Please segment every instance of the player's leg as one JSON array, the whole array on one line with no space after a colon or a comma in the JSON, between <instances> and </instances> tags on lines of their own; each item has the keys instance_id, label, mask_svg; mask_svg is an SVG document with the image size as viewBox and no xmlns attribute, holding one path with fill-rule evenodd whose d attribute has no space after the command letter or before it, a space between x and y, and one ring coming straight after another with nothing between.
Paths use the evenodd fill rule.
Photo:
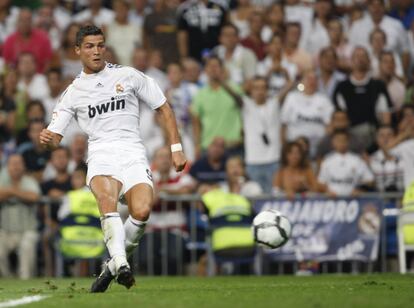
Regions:
<instances>
[{"instance_id":1,"label":"player's leg","mask_svg":"<svg viewBox=\"0 0 414 308\"><path fill-rule=\"evenodd\" d=\"M97 201L100 213L101 213L101 224L104 236L104 239L110 255L114 263L116 272L112 274L116 274L122 266L129 266L126 259L125 246L125 234L122 221L118 212L117 211L117 205L119 193L123 185L118 181L108 176L103 176L99 175L92 178L90 185L92 191Z\"/></svg>"}]
</instances>

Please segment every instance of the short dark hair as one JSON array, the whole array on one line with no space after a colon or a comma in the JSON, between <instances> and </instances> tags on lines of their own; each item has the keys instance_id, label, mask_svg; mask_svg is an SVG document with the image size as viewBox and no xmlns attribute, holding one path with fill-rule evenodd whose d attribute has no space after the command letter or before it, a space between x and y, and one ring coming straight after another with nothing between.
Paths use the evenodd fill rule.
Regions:
<instances>
[{"instance_id":1,"label":"short dark hair","mask_svg":"<svg viewBox=\"0 0 414 308\"><path fill-rule=\"evenodd\" d=\"M76 40L75 44L79 47L82 44L83 40L86 36L93 35L100 35L104 36L104 34L102 30L98 27L94 25L88 25L80 27L80 28L76 35Z\"/></svg>"}]
</instances>

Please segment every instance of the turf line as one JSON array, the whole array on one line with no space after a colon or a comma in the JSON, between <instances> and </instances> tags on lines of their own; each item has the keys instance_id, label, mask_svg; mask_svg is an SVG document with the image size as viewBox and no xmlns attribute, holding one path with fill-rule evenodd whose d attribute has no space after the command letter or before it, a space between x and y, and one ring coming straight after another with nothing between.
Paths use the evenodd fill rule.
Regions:
<instances>
[{"instance_id":1,"label":"turf line","mask_svg":"<svg viewBox=\"0 0 414 308\"><path fill-rule=\"evenodd\" d=\"M40 301L50 296L38 295L34 295L36 296L26 296L19 299L9 300L4 302L0 302L0 308L2 308L13 307Z\"/></svg>"}]
</instances>

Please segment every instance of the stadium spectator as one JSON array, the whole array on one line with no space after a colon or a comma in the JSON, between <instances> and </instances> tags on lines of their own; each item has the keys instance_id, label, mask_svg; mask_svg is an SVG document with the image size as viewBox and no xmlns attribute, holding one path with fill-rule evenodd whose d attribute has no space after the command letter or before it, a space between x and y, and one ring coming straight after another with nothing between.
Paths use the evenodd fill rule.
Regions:
<instances>
[{"instance_id":1,"label":"stadium spectator","mask_svg":"<svg viewBox=\"0 0 414 308\"><path fill-rule=\"evenodd\" d=\"M380 126L377 131L376 138L376 142L379 149L370 156L370 167L374 174L377 191L384 192L390 192L403 191L403 169L402 160L397 157L389 154L387 147L391 140L395 138L395 134L393 128L390 126Z\"/></svg>"},{"instance_id":2,"label":"stadium spectator","mask_svg":"<svg viewBox=\"0 0 414 308\"><path fill-rule=\"evenodd\" d=\"M337 19L331 19L328 24L328 33L330 42L330 46L331 46L335 49L338 59L338 68L343 71L348 72L351 68L351 59L353 48L349 43L345 37L343 27L341 20Z\"/></svg>"},{"instance_id":3,"label":"stadium spectator","mask_svg":"<svg viewBox=\"0 0 414 308\"><path fill-rule=\"evenodd\" d=\"M46 124L50 123L52 116L53 110L58 102L60 96L62 92L63 85L62 72L58 69L51 69L47 71L46 75L48 87L48 96L41 101L44 107L46 112L45 119Z\"/></svg>"},{"instance_id":4,"label":"stadium spectator","mask_svg":"<svg viewBox=\"0 0 414 308\"><path fill-rule=\"evenodd\" d=\"M315 58L317 58L321 49L329 46L329 37L327 29L329 20L332 16L333 12L333 4L331 0L316 0L314 7L314 14L312 19L310 23L310 27L306 28L305 37L303 40L304 43L303 48L308 52Z\"/></svg>"},{"instance_id":5,"label":"stadium spectator","mask_svg":"<svg viewBox=\"0 0 414 308\"><path fill-rule=\"evenodd\" d=\"M24 279L28 279L34 276L37 257L36 250L38 237L37 228L36 207L35 203L39 201L40 197L40 187L35 179L25 174L25 168L22 156L18 154L14 154L9 157L7 164L7 170L3 170L0 175L0 248L0 270L1 276L6 277L11 276L11 266L9 260L9 254L14 251L17 253L18 261L17 270L19 278Z\"/></svg>"},{"instance_id":6,"label":"stadium spectator","mask_svg":"<svg viewBox=\"0 0 414 308\"><path fill-rule=\"evenodd\" d=\"M257 65L257 74L266 78L269 86L269 96L278 96L280 91L287 85L291 82L295 81L297 76L298 70L297 66L287 60L283 53L283 37L279 34L275 34L270 40L269 44L267 46L267 57Z\"/></svg>"},{"instance_id":7,"label":"stadium spectator","mask_svg":"<svg viewBox=\"0 0 414 308\"><path fill-rule=\"evenodd\" d=\"M352 24L348 36L350 43L356 46L363 46L367 48L369 47L369 35L377 26L386 33L387 41L386 47L390 50L396 53L402 57L403 68L407 68L410 62L409 59L409 50L407 34L401 22L389 16L385 15L385 5L384 0L368 0L368 14L361 19Z\"/></svg>"},{"instance_id":8,"label":"stadium spectator","mask_svg":"<svg viewBox=\"0 0 414 308\"><path fill-rule=\"evenodd\" d=\"M264 59L266 55L265 49L266 45L261 36L263 31L264 23L264 14L260 11L256 10L251 13L249 19L249 24L250 32L248 36L240 41L241 45L253 51L258 61L260 61Z\"/></svg>"},{"instance_id":9,"label":"stadium spectator","mask_svg":"<svg viewBox=\"0 0 414 308\"><path fill-rule=\"evenodd\" d=\"M274 193L277 194L284 193L289 198L294 198L296 194L301 194L311 192L318 192L321 188L318 183L314 173L305 154L302 146L296 142L290 142L285 144L282 150L281 163L281 167L274 176L272 184Z\"/></svg>"},{"instance_id":10,"label":"stadium spectator","mask_svg":"<svg viewBox=\"0 0 414 308\"><path fill-rule=\"evenodd\" d=\"M26 9L21 9L18 16L17 25L17 30L7 37L3 45L3 53L2 55L7 65L12 66L16 65L21 53L25 52L33 54L36 65L36 71L39 73L44 72L48 65L52 57L52 50L50 41L46 33L41 30L33 28L32 21L32 14L30 10Z\"/></svg>"},{"instance_id":11,"label":"stadium spectator","mask_svg":"<svg viewBox=\"0 0 414 308\"><path fill-rule=\"evenodd\" d=\"M334 92L338 83L346 79L346 75L342 73L338 70L338 60L337 55L333 47L326 47L322 48L319 54L319 69L317 70L318 80L318 91L324 94L332 100L334 95Z\"/></svg>"},{"instance_id":12,"label":"stadium spectator","mask_svg":"<svg viewBox=\"0 0 414 308\"><path fill-rule=\"evenodd\" d=\"M114 21L115 15L113 11L109 9L104 7L101 0L89 0L87 3L88 7L80 12L73 16L72 20L77 23L82 24L91 23L99 27L105 26Z\"/></svg>"},{"instance_id":13,"label":"stadium spectator","mask_svg":"<svg viewBox=\"0 0 414 308\"><path fill-rule=\"evenodd\" d=\"M406 89L404 82L396 75L396 67L395 58L392 52L388 52L384 51L380 56L379 71L379 77L386 85L391 101L393 105L392 112L399 112L404 102Z\"/></svg>"},{"instance_id":14,"label":"stadium spectator","mask_svg":"<svg viewBox=\"0 0 414 308\"><path fill-rule=\"evenodd\" d=\"M380 74L380 59L383 52L390 52L394 58L394 62L395 62L393 74L394 74L402 78L404 77L404 73L399 55L391 51L387 51L385 47L386 45L386 33L378 28L373 30L373 31L370 35L370 48L368 49L370 54L371 67L372 73L375 78L379 78Z\"/></svg>"},{"instance_id":15,"label":"stadium spectator","mask_svg":"<svg viewBox=\"0 0 414 308\"><path fill-rule=\"evenodd\" d=\"M47 6L43 6L38 9L34 18L34 27L43 31L48 34L49 39L53 50L54 51L60 48L61 36L61 31L59 27L56 23L53 16L53 11L51 7Z\"/></svg>"},{"instance_id":16,"label":"stadium spectator","mask_svg":"<svg viewBox=\"0 0 414 308\"><path fill-rule=\"evenodd\" d=\"M280 157L281 147L279 117L279 101L277 97L272 96L268 96L268 88L266 79L258 77L252 81L251 96L243 98L242 112L243 122L245 158L247 173L250 179L260 184L264 192L271 193L272 188L271 184L273 174L277 171Z\"/></svg>"},{"instance_id":17,"label":"stadium spectator","mask_svg":"<svg viewBox=\"0 0 414 308\"><path fill-rule=\"evenodd\" d=\"M201 65L194 59L190 58L186 58L182 60L183 72L184 76L184 81L188 83L192 84L200 88L203 84L200 77L201 73Z\"/></svg>"},{"instance_id":18,"label":"stadium spectator","mask_svg":"<svg viewBox=\"0 0 414 308\"><path fill-rule=\"evenodd\" d=\"M249 18L254 10L256 8L252 4L250 0L236 0L237 4L236 8L232 9L229 14L230 22L238 28L239 36L241 40L245 38L250 34Z\"/></svg>"},{"instance_id":19,"label":"stadium spectator","mask_svg":"<svg viewBox=\"0 0 414 308\"><path fill-rule=\"evenodd\" d=\"M82 70L82 66L79 58L75 51L75 46L76 34L79 29L79 25L75 23L71 23L65 30L63 36L61 45L61 49L55 52L51 66L52 67L61 69L62 73L64 79L72 81Z\"/></svg>"},{"instance_id":20,"label":"stadium spectator","mask_svg":"<svg viewBox=\"0 0 414 308\"><path fill-rule=\"evenodd\" d=\"M388 13L388 15L401 21L404 26L406 30L408 30L412 24L414 20L414 5L412 1L410 0L401 0L397 1L393 1L389 4L391 5L391 9Z\"/></svg>"},{"instance_id":21,"label":"stadium spectator","mask_svg":"<svg viewBox=\"0 0 414 308\"><path fill-rule=\"evenodd\" d=\"M307 70L311 70L313 66L312 63L312 58L310 54L304 49L300 48L299 44L302 33L301 27L300 23L295 23L291 22L286 24L286 30L284 46L285 46L284 50L284 54L287 60L297 65L298 69L301 74Z\"/></svg>"},{"instance_id":22,"label":"stadium spectator","mask_svg":"<svg viewBox=\"0 0 414 308\"><path fill-rule=\"evenodd\" d=\"M224 138L220 137L215 137L211 143L208 147L206 154L194 162L190 169L189 173L197 182L199 191L204 192L208 189L220 182L225 181L225 164L226 158L225 153L226 151Z\"/></svg>"},{"instance_id":23,"label":"stadium spectator","mask_svg":"<svg viewBox=\"0 0 414 308\"><path fill-rule=\"evenodd\" d=\"M59 0L42 0L42 7L50 8L51 12L52 10L53 21L58 27L61 32L62 30L62 32L67 28L71 21L71 17L68 11L61 5L60 6Z\"/></svg>"},{"instance_id":24,"label":"stadium spectator","mask_svg":"<svg viewBox=\"0 0 414 308\"><path fill-rule=\"evenodd\" d=\"M286 25L288 28L292 23L298 26L299 32L303 33L300 35L299 33L298 42L300 38L300 44L301 48L304 44L304 41L306 37L307 33L305 33L310 27L313 15L314 15L314 10L312 6L308 6L299 0L286 0L284 3L284 13ZM296 32L294 36L297 36Z\"/></svg>"},{"instance_id":25,"label":"stadium spectator","mask_svg":"<svg viewBox=\"0 0 414 308\"><path fill-rule=\"evenodd\" d=\"M209 84L201 88L195 96L191 109L193 117L194 143L196 151L196 157L200 157L201 154L208 146L216 136L222 136L226 142L227 150L240 151L242 141L241 130L242 126L240 113L237 104L240 104L241 96L241 89L235 85L227 82L225 78L223 64L219 58L215 57L210 57L206 62L205 70L209 80Z\"/></svg>"},{"instance_id":26,"label":"stadium spectator","mask_svg":"<svg viewBox=\"0 0 414 308\"><path fill-rule=\"evenodd\" d=\"M334 109L333 105L327 96L316 91L318 84L317 77L313 70L305 72L302 80L303 84L303 91L297 90L291 92L287 94L286 98L281 110L282 136L282 142L292 141L299 137L304 136L309 140L310 146L310 156L315 157L316 148L319 142L325 134L326 127L329 123Z\"/></svg>"},{"instance_id":27,"label":"stadium spectator","mask_svg":"<svg viewBox=\"0 0 414 308\"><path fill-rule=\"evenodd\" d=\"M391 109L392 105L385 85L382 81L372 78L369 73L370 63L368 52L364 47L358 47L354 49L352 57L352 71L349 77L345 80L339 83L335 91L334 100L336 107L346 111L351 123L351 131L357 134L363 139L365 144L369 147L373 142L375 138L375 127L378 123L383 124L390 124L391 120Z\"/></svg>"},{"instance_id":28,"label":"stadium spectator","mask_svg":"<svg viewBox=\"0 0 414 308\"><path fill-rule=\"evenodd\" d=\"M115 14L114 20L105 27L106 33L106 45L113 48L119 62L111 62L130 66L133 52L136 46L141 46L143 41L142 34L142 28L128 21L129 2L125 0L114 0L112 3Z\"/></svg>"},{"instance_id":29,"label":"stadium spectator","mask_svg":"<svg viewBox=\"0 0 414 308\"><path fill-rule=\"evenodd\" d=\"M227 7L224 7L222 2L219 2L211 0L186 0L178 7L178 31L177 36L178 48L180 57L187 57L189 56L200 61L205 50L210 50L218 45L218 40L220 32L227 19Z\"/></svg>"},{"instance_id":30,"label":"stadium spectator","mask_svg":"<svg viewBox=\"0 0 414 308\"><path fill-rule=\"evenodd\" d=\"M28 135L31 141L24 143L19 146L18 151L22 156L24 160L26 168L29 174L33 176L37 181L41 181L43 176L43 172L50 157L50 153L41 145L39 139L40 133L45 126L44 122L40 121L33 121L29 123L28 130Z\"/></svg>"},{"instance_id":31,"label":"stadium spectator","mask_svg":"<svg viewBox=\"0 0 414 308\"><path fill-rule=\"evenodd\" d=\"M188 194L194 191L195 183L190 175L185 172L176 172L172 164L171 153L169 147L162 147L155 152L153 162L153 177L155 192L154 204L152 212L147 224L146 234L140 242L140 247L139 260L148 266L148 250L150 249L149 238L152 237L152 247L153 259L156 274L161 274L163 255L167 254L166 258L168 262L168 274L178 274L177 262L181 262L180 255L184 261L188 260L188 253L185 246L188 236L188 232L186 222L185 208L181 205L181 209L176 202L161 202L160 195L164 194L177 195ZM167 247L163 245L162 236L166 236ZM181 244L176 244L178 240Z\"/></svg>"},{"instance_id":32,"label":"stadium spectator","mask_svg":"<svg viewBox=\"0 0 414 308\"><path fill-rule=\"evenodd\" d=\"M177 25L176 18L178 3L178 1L156 0L154 6L154 11L147 15L143 26L144 32L143 31L144 39L144 47L149 50L154 49L158 49L162 54L163 59L167 65L173 62L177 62L179 59L177 43ZM168 45L168 49L164 47Z\"/></svg>"},{"instance_id":33,"label":"stadium spectator","mask_svg":"<svg viewBox=\"0 0 414 308\"><path fill-rule=\"evenodd\" d=\"M5 87L5 76L1 76L0 79L0 146L11 139L15 127L16 111L16 106L13 98L7 95Z\"/></svg>"},{"instance_id":34,"label":"stadium spectator","mask_svg":"<svg viewBox=\"0 0 414 308\"><path fill-rule=\"evenodd\" d=\"M265 13L266 14L265 18L266 24L262 31L262 39L265 43L269 43L272 38L275 34L280 34L284 33L284 11L282 3L272 3L268 8Z\"/></svg>"},{"instance_id":35,"label":"stadium spectator","mask_svg":"<svg viewBox=\"0 0 414 308\"><path fill-rule=\"evenodd\" d=\"M2 46L7 37L11 34L16 30L16 25L19 13L19 8L16 8L18 7L12 5L12 1L10 0L4 0L0 2L0 55L1 53Z\"/></svg>"},{"instance_id":36,"label":"stadium spectator","mask_svg":"<svg viewBox=\"0 0 414 308\"><path fill-rule=\"evenodd\" d=\"M44 272L46 276L50 277L54 276L54 242L57 230L58 230L58 220L57 215L60 204L60 199L64 197L67 192L71 190L71 183L70 174L68 173L69 153L68 148L60 147L51 152L50 163L57 172L56 177L46 181L42 182L41 186L42 194L50 198L52 201L45 205L43 213L44 222L44 228L42 234L42 251L44 259Z\"/></svg>"},{"instance_id":37,"label":"stadium spectator","mask_svg":"<svg viewBox=\"0 0 414 308\"><path fill-rule=\"evenodd\" d=\"M363 190L371 188L374 182L374 177L365 161L359 156L349 151L349 137L347 132L342 130L338 130L333 133L332 140L332 147L334 151L323 160L321 166L318 178L319 182L325 185L327 195L331 197L344 196L357 196L361 194Z\"/></svg>"},{"instance_id":38,"label":"stadium spectator","mask_svg":"<svg viewBox=\"0 0 414 308\"><path fill-rule=\"evenodd\" d=\"M183 71L181 65L173 63L168 66L167 71L169 82L169 86L166 91L165 94L174 111L176 117L178 128L180 132L182 144L187 157L191 161L193 161L195 157L192 133L190 107L194 96L197 92L198 88L196 85L189 83L183 81Z\"/></svg>"},{"instance_id":39,"label":"stadium spectator","mask_svg":"<svg viewBox=\"0 0 414 308\"><path fill-rule=\"evenodd\" d=\"M46 77L42 74L36 72L36 60L33 54L24 52L19 55L18 60L17 68L19 79L17 86L18 90L24 92L30 100L42 100L48 97L48 87Z\"/></svg>"},{"instance_id":40,"label":"stadium spectator","mask_svg":"<svg viewBox=\"0 0 414 308\"><path fill-rule=\"evenodd\" d=\"M332 115L330 124L327 128L327 134L323 137L319 143L317 148L316 157L319 162L328 154L332 151L332 137L334 132L340 130L348 132L348 145L349 151L357 154L361 155L366 151L366 146L357 134L350 132L350 125L348 116L346 112L341 110L335 110Z\"/></svg>"},{"instance_id":41,"label":"stadium spectator","mask_svg":"<svg viewBox=\"0 0 414 308\"><path fill-rule=\"evenodd\" d=\"M24 113L20 115L20 110L18 110L16 126L21 127L15 134L16 140L16 145L18 146L26 142L30 142L30 138L28 132L28 127L31 122L45 122L45 110L43 105L40 101L31 101L25 106Z\"/></svg>"},{"instance_id":42,"label":"stadium spectator","mask_svg":"<svg viewBox=\"0 0 414 308\"><path fill-rule=\"evenodd\" d=\"M254 76L256 68L257 60L254 52L250 49L242 46L239 41L238 28L231 24L227 24L222 27L219 40L220 41L220 45L213 49L212 53L221 59L228 74L229 74L229 78L232 82L241 86L247 86L247 82Z\"/></svg>"},{"instance_id":43,"label":"stadium spectator","mask_svg":"<svg viewBox=\"0 0 414 308\"><path fill-rule=\"evenodd\" d=\"M132 7L129 12L128 18L130 23L137 25L139 27L143 27L144 22L145 24L145 19L152 11L151 7L148 4L148 0L133 0L132 3Z\"/></svg>"}]
</instances>

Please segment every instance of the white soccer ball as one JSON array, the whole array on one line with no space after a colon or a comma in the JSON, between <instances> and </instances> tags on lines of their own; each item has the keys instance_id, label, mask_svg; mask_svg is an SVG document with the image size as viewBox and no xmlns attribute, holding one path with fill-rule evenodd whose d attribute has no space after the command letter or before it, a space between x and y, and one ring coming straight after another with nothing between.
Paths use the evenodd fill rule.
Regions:
<instances>
[{"instance_id":1,"label":"white soccer ball","mask_svg":"<svg viewBox=\"0 0 414 308\"><path fill-rule=\"evenodd\" d=\"M287 242L290 237L291 233L291 225L288 219L280 212L276 210L269 209L261 212L255 216L252 225L252 229L256 243L262 246L274 249L283 246Z\"/></svg>"}]
</instances>

